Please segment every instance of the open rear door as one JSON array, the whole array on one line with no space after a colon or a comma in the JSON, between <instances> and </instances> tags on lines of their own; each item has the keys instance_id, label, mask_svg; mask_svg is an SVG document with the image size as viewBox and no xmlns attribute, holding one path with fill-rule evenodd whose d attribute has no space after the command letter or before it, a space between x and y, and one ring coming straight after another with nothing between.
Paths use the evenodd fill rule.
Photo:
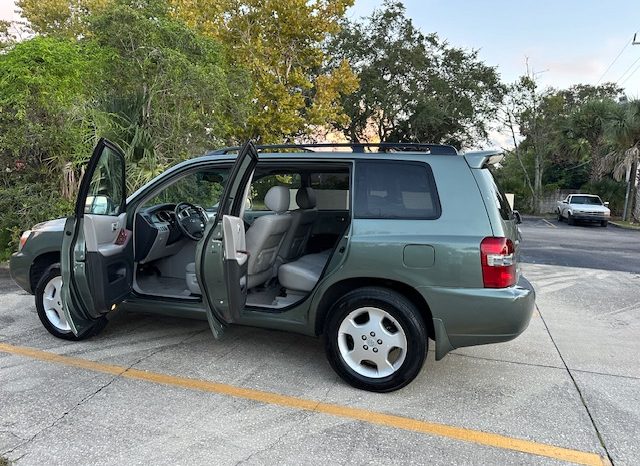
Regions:
<instances>
[{"instance_id":1,"label":"open rear door","mask_svg":"<svg viewBox=\"0 0 640 466\"><path fill-rule=\"evenodd\" d=\"M222 334L224 326L237 320L246 303L247 287L248 253L245 249L245 231L241 213L246 200L246 192L258 159L257 151L251 142L247 142L240 150L224 189L215 219L209 222L202 240L198 243L196 251L196 274L207 311L208 321L216 338Z\"/></svg>"},{"instance_id":2,"label":"open rear door","mask_svg":"<svg viewBox=\"0 0 640 466\"><path fill-rule=\"evenodd\" d=\"M120 148L102 138L95 148L81 183L77 199L74 216L68 218L65 225L61 255L61 264L63 284L61 295L64 314L74 334L81 334L93 326L96 321L112 310L129 295L132 286L133 252L131 234L126 228L126 185L124 156Z\"/></svg>"}]
</instances>

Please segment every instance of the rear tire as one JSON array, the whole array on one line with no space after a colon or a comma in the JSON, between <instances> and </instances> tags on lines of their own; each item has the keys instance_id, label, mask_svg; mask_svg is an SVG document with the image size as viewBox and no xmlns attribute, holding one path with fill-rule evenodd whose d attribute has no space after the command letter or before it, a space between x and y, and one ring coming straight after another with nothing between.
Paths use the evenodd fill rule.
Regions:
<instances>
[{"instance_id":1,"label":"rear tire","mask_svg":"<svg viewBox=\"0 0 640 466\"><path fill-rule=\"evenodd\" d=\"M422 318L418 310L410 301L400 294L384 288L364 287L350 292L338 300L331 310L324 327L325 351L330 364L339 376L356 388L376 392L390 392L401 388L408 384L418 375L424 363L428 347L428 334Z\"/></svg>"},{"instance_id":2,"label":"rear tire","mask_svg":"<svg viewBox=\"0 0 640 466\"><path fill-rule=\"evenodd\" d=\"M61 339L73 341L78 341L86 339L97 334L103 330L107 323L107 319L103 317L97 320L93 326L78 335L74 334L62 311L62 303L60 294L62 282L61 272L59 264L52 264L43 274L39 281L35 291L35 297L37 313L40 320L47 331L54 336Z\"/></svg>"}]
</instances>

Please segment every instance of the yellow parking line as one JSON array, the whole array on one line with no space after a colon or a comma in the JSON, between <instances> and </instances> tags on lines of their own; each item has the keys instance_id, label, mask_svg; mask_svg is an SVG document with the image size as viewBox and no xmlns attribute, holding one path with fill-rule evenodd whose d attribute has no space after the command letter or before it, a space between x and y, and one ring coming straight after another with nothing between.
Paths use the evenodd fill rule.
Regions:
<instances>
[{"instance_id":1,"label":"yellow parking line","mask_svg":"<svg viewBox=\"0 0 640 466\"><path fill-rule=\"evenodd\" d=\"M542 219L546 224L554 228L556 228L558 227L547 220L546 219Z\"/></svg>"},{"instance_id":2,"label":"yellow parking line","mask_svg":"<svg viewBox=\"0 0 640 466\"><path fill-rule=\"evenodd\" d=\"M135 369L56 354L32 348L0 343L0 352L27 357L37 360L59 364L153 383L231 396L294 409L311 411L388 427L443 437L502 449L531 454L584 465L609 465L608 460L595 453L581 451L470 429L423 421L395 415L326 403L264 391L251 389L209 381L175 376L154 372Z\"/></svg>"}]
</instances>

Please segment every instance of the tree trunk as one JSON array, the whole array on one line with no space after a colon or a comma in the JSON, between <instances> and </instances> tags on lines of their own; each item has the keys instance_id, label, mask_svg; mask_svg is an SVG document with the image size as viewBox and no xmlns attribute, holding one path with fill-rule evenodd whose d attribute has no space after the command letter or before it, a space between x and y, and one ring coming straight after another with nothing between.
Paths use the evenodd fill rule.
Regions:
<instances>
[{"instance_id":1,"label":"tree trunk","mask_svg":"<svg viewBox=\"0 0 640 466\"><path fill-rule=\"evenodd\" d=\"M640 192L638 189L638 182L639 178L638 173L638 157L636 157L633 163L631 168L632 184L629 202L628 211L631 212L631 217L636 221L640 221L640 200L638 199Z\"/></svg>"},{"instance_id":2,"label":"tree trunk","mask_svg":"<svg viewBox=\"0 0 640 466\"><path fill-rule=\"evenodd\" d=\"M541 209L542 187L543 165L542 154L536 149L535 155L534 178L534 192L533 209L535 214L539 214Z\"/></svg>"}]
</instances>

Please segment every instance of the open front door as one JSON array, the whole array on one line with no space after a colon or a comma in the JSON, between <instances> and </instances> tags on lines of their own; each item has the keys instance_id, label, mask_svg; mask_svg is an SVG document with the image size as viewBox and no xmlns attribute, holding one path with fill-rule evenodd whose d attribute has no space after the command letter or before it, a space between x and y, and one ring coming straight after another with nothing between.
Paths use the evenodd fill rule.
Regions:
<instances>
[{"instance_id":1,"label":"open front door","mask_svg":"<svg viewBox=\"0 0 640 466\"><path fill-rule=\"evenodd\" d=\"M126 228L126 193L125 160L121 150L107 140L101 139L95 149L82 179L73 217L68 218L65 225L61 255L61 264L63 284L61 295L64 313L74 334L78 335L87 331L101 318L127 297L131 290L133 262L132 234Z\"/></svg>"},{"instance_id":2,"label":"open front door","mask_svg":"<svg viewBox=\"0 0 640 466\"><path fill-rule=\"evenodd\" d=\"M245 203L248 186L258 160L257 152L252 142L247 142L240 150L224 189L215 219L209 222L202 240L198 243L196 251L196 274L207 311L208 321L216 338L222 334L224 326L237 320L246 303L247 287L248 253L245 249L245 232L241 212Z\"/></svg>"}]
</instances>

